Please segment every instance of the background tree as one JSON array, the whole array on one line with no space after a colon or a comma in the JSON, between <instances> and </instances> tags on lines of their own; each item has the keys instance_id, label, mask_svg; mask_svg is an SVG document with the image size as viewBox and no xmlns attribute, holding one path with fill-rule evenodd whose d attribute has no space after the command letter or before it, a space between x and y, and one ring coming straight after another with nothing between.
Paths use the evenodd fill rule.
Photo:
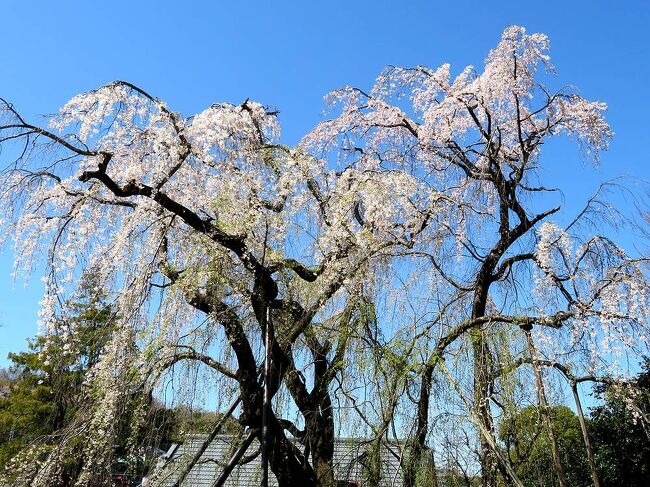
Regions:
<instances>
[{"instance_id":1,"label":"background tree","mask_svg":"<svg viewBox=\"0 0 650 487\"><path fill-rule=\"evenodd\" d=\"M6 392L0 399L0 468L10 479L17 462L13 459L37 445L42 449L48 450L55 447L63 431L74 423L87 403L88 388L85 382L90 371L98 362L114 330L115 316L104 292L97 284L96 276L88 272L82 276L78 290L73 299L63 305L62 314L57 318L56 331L46 336L39 336L29 342L29 351L9 354L12 365L6 374ZM118 419L120 432L115 445L116 458L123 458L124 468L132 475L141 477L149 468L156 449L169 447L171 441L179 439L178 430L188 424L193 428L209 420L198 413L189 415L181 411L169 411L152 398L134 396L130 404L133 409L141 407L144 398L146 413L146 427L140 429L140 437L136 439L141 455L128 461L134 415L131 411L124 411ZM63 476L73 478L79 465L72 462Z\"/></svg>"},{"instance_id":2,"label":"background tree","mask_svg":"<svg viewBox=\"0 0 650 487\"><path fill-rule=\"evenodd\" d=\"M70 423L83 401L85 375L98 359L111 336L114 316L102 290L98 288L91 273L82 278L78 295L64 306L65 315L57 317L55 325L57 332L47 336L41 336L29 341L29 351L8 354L12 364L9 370L10 377L6 393L0 400L0 469L6 467L13 456L35 441L51 445L57 441L54 434Z\"/></svg>"},{"instance_id":3,"label":"background tree","mask_svg":"<svg viewBox=\"0 0 650 487\"><path fill-rule=\"evenodd\" d=\"M591 409L590 413L589 428L590 436L593 440L598 472L601 477L603 486L611 487L621 485L627 485L632 487L645 485L650 477L650 439L647 420L642 417L650 412L650 361L645 357L642 371L628 387L598 385L595 389L597 396L604 403Z\"/></svg>"},{"instance_id":4,"label":"background tree","mask_svg":"<svg viewBox=\"0 0 650 487\"><path fill-rule=\"evenodd\" d=\"M527 486L552 486L558 484L557 477L551 466L553 462L548 436L545 435L539 408L535 406L526 406L505 419L499 426L499 438L507 448L509 457L513 463L520 479ZM571 486L585 486L592 485L588 465L585 456L578 417L567 406L553 406L550 410L550 414L556 436L562 463L567 466L567 480Z\"/></svg>"},{"instance_id":5,"label":"background tree","mask_svg":"<svg viewBox=\"0 0 650 487\"><path fill-rule=\"evenodd\" d=\"M0 399L3 399L9 395L10 391L10 386L15 380L14 374L10 370L6 368L2 368L0 371Z\"/></svg>"}]
</instances>

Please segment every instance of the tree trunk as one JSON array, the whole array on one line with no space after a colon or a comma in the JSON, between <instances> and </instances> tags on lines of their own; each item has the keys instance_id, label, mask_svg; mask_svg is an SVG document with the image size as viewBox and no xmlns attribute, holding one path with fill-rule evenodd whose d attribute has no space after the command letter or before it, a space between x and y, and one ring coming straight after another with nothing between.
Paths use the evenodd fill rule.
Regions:
<instances>
[{"instance_id":1,"label":"tree trunk","mask_svg":"<svg viewBox=\"0 0 650 487\"><path fill-rule=\"evenodd\" d=\"M417 407L416 430L413 440L408 443L407 460L404 466L404 473L403 478L405 487L415 487L418 483L418 472L423 466L424 453L426 452L426 437L429 425L429 410L431 386L432 382L433 368L432 364L427 364L423 370ZM426 476L426 485L432 487L438 487L434 456L431 454L431 464Z\"/></svg>"},{"instance_id":2,"label":"tree trunk","mask_svg":"<svg viewBox=\"0 0 650 487\"><path fill-rule=\"evenodd\" d=\"M482 485L485 487L492 487L496 486L497 471L497 459L486 435L487 434L494 436L494 426L491 409L489 403L489 353L483 332L484 331L479 329L472 333L471 336L474 358L473 368L474 372L474 405L478 421L482 429L481 441L480 458L482 478Z\"/></svg>"},{"instance_id":3,"label":"tree trunk","mask_svg":"<svg viewBox=\"0 0 650 487\"><path fill-rule=\"evenodd\" d=\"M591 472L592 479L595 487L600 487L600 481L597 472L593 451L590 443L580 399L579 394L577 389L577 385L575 381L571 381L571 387L573 394L580 424L584 443L587 454Z\"/></svg>"},{"instance_id":4,"label":"tree trunk","mask_svg":"<svg viewBox=\"0 0 650 487\"><path fill-rule=\"evenodd\" d=\"M269 425L269 436L271 440L269 443L270 451L269 459L271 471L275 474L279 487L292 487L296 486L315 487L319 485L314 469L309 464L300 451L286 436L281 426L278 422L274 415L271 414Z\"/></svg>"},{"instance_id":5,"label":"tree trunk","mask_svg":"<svg viewBox=\"0 0 650 487\"><path fill-rule=\"evenodd\" d=\"M495 487L497 477L497 457L486 435L488 434L494 437L494 427L492 415L489 403L490 383L490 365L491 361L490 354L485 337L483 328L479 327L470 332L473 354L474 389L473 390L474 406L481 431L480 450L480 458L482 481L483 487ZM478 275L475 287L475 291L472 309L472 318L479 318L485 315L487 302L489 281L492 265L486 261Z\"/></svg>"},{"instance_id":6,"label":"tree trunk","mask_svg":"<svg viewBox=\"0 0 650 487\"><path fill-rule=\"evenodd\" d=\"M318 481L319 487L334 487L335 483L333 466L334 456L334 445L335 441L334 432L334 421L332 405L328 390L327 389L322 392L316 408L316 413L309 436L309 441L314 467Z\"/></svg>"},{"instance_id":7,"label":"tree trunk","mask_svg":"<svg viewBox=\"0 0 650 487\"><path fill-rule=\"evenodd\" d=\"M312 463L318 483L318 487L334 487L335 483L333 466L334 450L334 423L331 403L328 396L321 401L320 408L321 411L314 411L310 414L306 416L307 428L307 433L306 437L312 457Z\"/></svg>"},{"instance_id":8,"label":"tree trunk","mask_svg":"<svg viewBox=\"0 0 650 487\"><path fill-rule=\"evenodd\" d=\"M561 458L557 442L555 431L550 413L550 408L546 400L542 376L537 357L536 351L529 328L524 329L528 343L529 351L531 357L531 361L535 376L539 403L542 420L546 428L550 443L553 460L560 487L568 487L568 483L566 479L566 474L562 465Z\"/></svg>"}]
</instances>

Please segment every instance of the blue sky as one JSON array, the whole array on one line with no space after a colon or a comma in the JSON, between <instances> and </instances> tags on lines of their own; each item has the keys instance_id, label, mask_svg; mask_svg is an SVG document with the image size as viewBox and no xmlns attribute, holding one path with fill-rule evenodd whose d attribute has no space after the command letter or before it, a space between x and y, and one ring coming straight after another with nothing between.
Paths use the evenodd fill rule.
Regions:
<instances>
[{"instance_id":1,"label":"blue sky","mask_svg":"<svg viewBox=\"0 0 650 487\"><path fill-rule=\"evenodd\" d=\"M575 149L551 152L546 177L564 189L567 206L593 193L600 181L626 174L650 180L646 97L650 76L650 2L644 0L613 2L595 1L494 2L356 1L301 2L143 1L59 1L21 2L8 0L3 3L0 43L0 94L33 120L55 110L72 96L116 79L127 79L168 102L171 107L187 116L217 101L241 102L248 97L279 109L285 143L293 144L321 118L323 94L345 84L368 88L384 65L438 65L449 61L455 73L467 64L481 65L486 52L497 43L504 28L512 24L524 25L529 32L544 32L550 37L552 60L558 71L558 83L576 85L584 97L603 100L611 107L607 117L617 135L597 170L583 162ZM35 275L27 286L10 278L12 257L6 248L0 257L0 366L6 365L6 353L25 349L25 339L35 334L41 276Z\"/></svg>"}]
</instances>

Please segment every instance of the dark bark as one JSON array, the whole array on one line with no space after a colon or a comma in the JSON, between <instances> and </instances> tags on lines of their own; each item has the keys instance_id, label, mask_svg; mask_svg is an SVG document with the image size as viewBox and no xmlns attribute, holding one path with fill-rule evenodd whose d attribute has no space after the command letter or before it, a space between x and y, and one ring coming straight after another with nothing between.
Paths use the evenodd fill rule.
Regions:
<instances>
[{"instance_id":1,"label":"dark bark","mask_svg":"<svg viewBox=\"0 0 650 487\"><path fill-rule=\"evenodd\" d=\"M473 392L475 413L483 429L494 435L494 425L489 403L490 385L490 354L485 337L483 328L479 327L470 332L473 354L474 388ZM496 247L484 263L476 279L474 297L472 307L472 319L478 318L485 315L490 279L496 263L495 253ZM497 460L487 438L482 433L481 438L480 458L483 487L492 487L496 485L497 469Z\"/></svg>"},{"instance_id":2,"label":"dark bark","mask_svg":"<svg viewBox=\"0 0 650 487\"><path fill-rule=\"evenodd\" d=\"M489 350L487 352L487 345L482 330L476 330L471 333L472 346L474 355L474 406L477 419L488 433L494 435L494 426L493 419L489 403L489 393L490 385L487 379L489 374L488 363ZM484 487L492 487L496 485L497 471L497 460L487 438L482 433L480 443L481 447L480 452L480 456L482 483Z\"/></svg>"},{"instance_id":3,"label":"dark bark","mask_svg":"<svg viewBox=\"0 0 650 487\"><path fill-rule=\"evenodd\" d=\"M335 485L333 466L334 450L334 419L329 387L339 366L338 359L342 357L338 354L344 350L344 343L340 341L334 361L330 362L327 357L330 347L328 342L321 343L309 331L305 337L313 359L314 375L314 387L309 393L292 363L290 373L285 376L289 390L305 420L305 434L301 439L306 451L310 453L318 487L331 487Z\"/></svg>"},{"instance_id":4,"label":"dark bark","mask_svg":"<svg viewBox=\"0 0 650 487\"><path fill-rule=\"evenodd\" d=\"M321 402L319 409L308 412L305 416L306 424L306 438L312 458L312 464L320 487L330 487L334 486L334 473L333 468L334 446L334 425L331 402L329 397L325 397Z\"/></svg>"},{"instance_id":5,"label":"dark bark","mask_svg":"<svg viewBox=\"0 0 650 487\"><path fill-rule=\"evenodd\" d=\"M408 443L406 452L407 458L404 468L404 483L405 487L414 487L417 485L418 473L424 466L425 454L427 450L426 443L426 437L429 427L429 409L433 372L434 368L432 363L428 363L424 368L421 375L420 389L417 406L416 427L415 434L413 440ZM429 468L426 477L429 486L434 487L438 487L437 475L434 458L431 454Z\"/></svg>"},{"instance_id":6,"label":"dark bark","mask_svg":"<svg viewBox=\"0 0 650 487\"><path fill-rule=\"evenodd\" d=\"M200 310L217 317L223 326L228 340L235 354L238 364L237 379L242 400L242 411L239 423L256 431L259 440L262 441L263 385L258 379L258 368L249 342L237 313L226 304L204 294L195 294L188 297L188 302ZM300 451L286 436L273 411L269 411L268 428L269 465L277 480L280 487L299 485L309 486L316 485L316 478L313 470ZM280 347L273 332L270 336L272 357L270 372L270 397L275 396L287 368L287 354ZM259 288L253 303L262 330L266 330L266 317L265 312L269 301L277 296L277 286L267 287L265 280L258 280ZM263 298L270 300L265 302Z\"/></svg>"},{"instance_id":7,"label":"dark bark","mask_svg":"<svg viewBox=\"0 0 650 487\"><path fill-rule=\"evenodd\" d=\"M269 423L270 454L269 456L270 468L275 475L278 482L279 487L310 486L318 486L317 479L314 470L297 446L287 438L281 425L274 414L270 414Z\"/></svg>"}]
</instances>

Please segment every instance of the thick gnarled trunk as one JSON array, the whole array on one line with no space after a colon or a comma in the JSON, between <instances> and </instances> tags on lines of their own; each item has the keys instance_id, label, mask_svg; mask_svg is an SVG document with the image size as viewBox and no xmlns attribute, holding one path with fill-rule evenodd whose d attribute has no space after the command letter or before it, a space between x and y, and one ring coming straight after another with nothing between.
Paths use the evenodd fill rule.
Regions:
<instances>
[{"instance_id":1,"label":"thick gnarled trunk","mask_svg":"<svg viewBox=\"0 0 650 487\"><path fill-rule=\"evenodd\" d=\"M485 432L494 437L494 425L489 403L490 383L490 354L482 326L470 331L470 337L472 345L474 382L473 391L474 407L477 420L482 431L480 442L480 458L482 482L483 487L494 487L496 483L498 465L496 456ZM486 261L479 272L475 286L475 292L472 307L472 319L479 318L485 316L488 294L489 279L493 265Z\"/></svg>"},{"instance_id":2,"label":"thick gnarled trunk","mask_svg":"<svg viewBox=\"0 0 650 487\"><path fill-rule=\"evenodd\" d=\"M492 414L489 403L489 371L488 367L489 359L489 353L485 339L482 330L477 330L471 334L472 346L474 357L473 367L474 375L474 406L477 419L480 423L481 429L494 437L494 426ZM480 457L482 480L483 487L494 487L496 484L497 470L497 459L494 452L484 432L480 441Z\"/></svg>"},{"instance_id":3,"label":"thick gnarled trunk","mask_svg":"<svg viewBox=\"0 0 650 487\"><path fill-rule=\"evenodd\" d=\"M334 424L331 403L328 397L322 401L321 407L309 413L306 417L306 440L312 459L312 464L317 480L318 487L334 487L335 483L333 463L334 455Z\"/></svg>"},{"instance_id":4,"label":"thick gnarled trunk","mask_svg":"<svg viewBox=\"0 0 650 487\"><path fill-rule=\"evenodd\" d=\"M313 468L306 460L300 451L286 436L282 428L274 416L270 425L270 436L272 440L270 443L270 453L269 457L271 470L277 479L279 487L285 487L304 486L309 487L318 485L316 474Z\"/></svg>"}]
</instances>

